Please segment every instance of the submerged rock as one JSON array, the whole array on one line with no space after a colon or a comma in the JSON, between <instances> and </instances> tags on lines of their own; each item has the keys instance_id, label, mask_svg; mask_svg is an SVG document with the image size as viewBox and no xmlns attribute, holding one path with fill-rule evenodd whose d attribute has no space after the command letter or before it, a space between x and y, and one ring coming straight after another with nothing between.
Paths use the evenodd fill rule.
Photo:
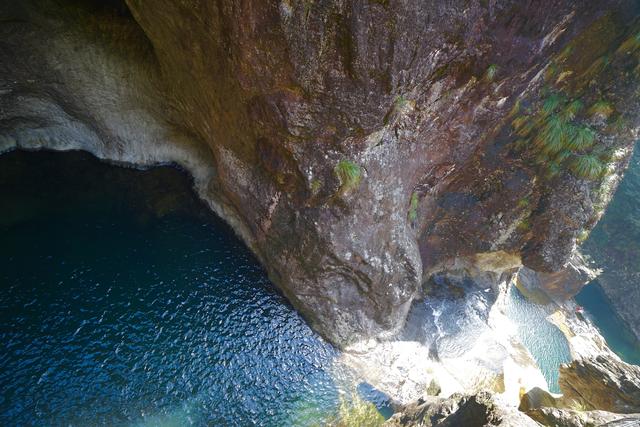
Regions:
<instances>
[{"instance_id":1,"label":"submerged rock","mask_svg":"<svg viewBox=\"0 0 640 427\"><path fill-rule=\"evenodd\" d=\"M422 284L460 258L476 259L478 254L504 253L536 272L553 273L564 270L578 242L596 223L627 163L638 125L637 72L640 57L637 22L640 6L633 0L586 2L546 0L535 4L514 0L495 2L456 0L448 2L352 1L159 1L95 2L27 0L0 4L0 151L16 148L85 149L104 159L140 165L176 162L192 172L198 192L241 235L291 302L320 333L339 346L374 337L388 338L400 331Z\"/></svg>"}]
</instances>

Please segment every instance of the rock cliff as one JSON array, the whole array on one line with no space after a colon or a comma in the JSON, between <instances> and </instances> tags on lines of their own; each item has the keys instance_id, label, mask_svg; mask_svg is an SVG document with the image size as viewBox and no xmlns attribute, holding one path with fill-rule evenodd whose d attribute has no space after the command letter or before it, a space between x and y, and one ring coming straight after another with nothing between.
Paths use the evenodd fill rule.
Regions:
<instances>
[{"instance_id":1,"label":"rock cliff","mask_svg":"<svg viewBox=\"0 0 640 427\"><path fill-rule=\"evenodd\" d=\"M532 426L538 425L559 427L633 426L640 424L640 371L637 366L626 364L613 355L601 356L578 360L560 368L560 384L563 395L556 398L543 390L534 388L523 395L519 413L505 404L500 397L487 392L481 392L474 395L461 395L455 394L446 399L427 396L403 407L384 425L395 426Z\"/></svg>"},{"instance_id":2,"label":"rock cliff","mask_svg":"<svg viewBox=\"0 0 640 427\"><path fill-rule=\"evenodd\" d=\"M637 86L640 60L640 7L634 0L450 1L234 1L74 1L28 0L0 5L0 150L19 148L85 149L104 159L140 165L174 162L192 171L199 194L232 226L259 257L275 283L318 331L338 346L373 337L390 337L401 329L413 300L421 295L421 285L459 259L478 261L487 252L501 253L542 274L562 272L578 244L598 220L630 157L638 126Z\"/></svg>"},{"instance_id":3,"label":"rock cliff","mask_svg":"<svg viewBox=\"0 0 640 427\"><path fill-rule=\"evenodd\" d=\"M640 367L625 363L615 358L602 355L593 358L573 361L570 365L560 366L560 386L565 400L577 402L583 407L593 409L619 413L640 413Z\"/></svg>"}]
</instances>

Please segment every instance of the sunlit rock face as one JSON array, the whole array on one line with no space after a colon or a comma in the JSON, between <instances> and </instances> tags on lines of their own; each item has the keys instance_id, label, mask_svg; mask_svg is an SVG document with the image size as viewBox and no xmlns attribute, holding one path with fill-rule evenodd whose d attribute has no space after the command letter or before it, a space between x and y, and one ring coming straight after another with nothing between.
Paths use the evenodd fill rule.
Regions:
<instances>
[{"instance_id":1,"label":"sunlit rock face","mask_svg":"<svg viewBox=\"0 0 640 427\"><path fill-rule=\"evenodd\" d=\"M563 392L564 399L579 402L588 409L601 410L619 413L640 413L640 367L623 362L615 357L604 355L575 361L560 368L560 386Z\"/></svg>"},{"instance_id":2,"label":"sunlit rock face","mask_svg":"<svg viewBox=\"0 0 640 427\"><path fill-rule=\"evenodd\" d=\"M31 1L1 5L0 148L82 148L108 159L138 164L177 162L192 171L199 193L229 222L264 263L275 283L321 334L340 346L371 337L391 337L402 328L413 299L421 294L421 286L459 257L499 251L522 260L531 269L550 273L564 269L578 241L596 222L628 160L637 125L636 73L640 51L635 21L639 11L635 1L468 2L332 1L128 1L124 3Z\"/></svg>"}]
</instances>

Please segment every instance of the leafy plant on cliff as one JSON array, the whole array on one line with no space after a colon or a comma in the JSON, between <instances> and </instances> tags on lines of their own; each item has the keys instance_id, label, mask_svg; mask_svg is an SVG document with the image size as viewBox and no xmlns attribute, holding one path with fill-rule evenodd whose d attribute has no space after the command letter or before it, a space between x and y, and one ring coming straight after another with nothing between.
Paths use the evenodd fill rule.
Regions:
<instances>
[{"instance_id":1,"label":"leafy plant on cliff","mask_svg":"<svg viewBox=\"0 0 640 427\"><path fill-rule=\"evenodd\" d=\"M362 172L360 166L348 160L340 160L334 169L334 173L335 173L340 182L340 192L345 193L351 191L359 186L362 178Z\"/></svg>"},{"instance_id":2,"label":"leafy plant on cliff","mask_svg":"<svg viewBox=\"0 0 640 427\"><path fill-rule=\"evenodd\" d=\"M587 125L578 122L578 118L584 111L584 104L579 100L567 100L563 94L552 92L542 102L541 108L535 113L525 112L512 119L513 133L519 137L514 146L518 150L528 151L532 156L536 164L544 168L544 177L551 178L566 170L581 179L595 180L603 176L606 172L606 156L601 155L596 145L597 135L595 131ZM586 113L591 115L595 111L602 111L607 112L611 108L608 104L599 106L597 102Z\"/></svg>"},{"instance_id":3,"label":"leafy plant on cliff","mask_svg":"<svg viewBox=\"0 0 640 427\"><path fill-rule=\"evenodd\" d=\"M408 213L408 217L410 221L410 222L415 223L417 219L417 213L419 202L419 197L417 193L413 192L410 200L410 204Z\"/></svg>"},{"instance_id":4,"label":"leafy plant on cliff","mask_svg":"<svg viewBox=\"0 0 640 427\"><path fill-rule=\"evenodd\" d=\"M582 178L594 180L601 176L604 171L604 166L598 157L592 154L586 154L574 157L569 164L570 170L577 176Z\"/></svg>"},{"instance_id":5,"label":"leafy plant on cliff","mask_svg":"<svg viewBox=\"0 0 640 427\"><path fill-rule=\"evenodd\" d=\"M487 69L485 73L485 79L490 82L492 82L495 78L498 72L499 67L495 64L491 64Z\"/></svg>"}]
</instances>

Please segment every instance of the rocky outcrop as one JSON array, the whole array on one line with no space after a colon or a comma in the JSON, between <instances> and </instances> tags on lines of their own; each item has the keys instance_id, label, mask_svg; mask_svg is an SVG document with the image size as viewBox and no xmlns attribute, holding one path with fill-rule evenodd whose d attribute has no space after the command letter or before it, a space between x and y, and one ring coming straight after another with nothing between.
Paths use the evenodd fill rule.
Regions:
<instances>
[{"instance_id":1,"label":"rocky outcrop","mask_svg":"<svg viewBox=\"0 0 640 427\"><path fill-rule=\"evenodd\" d=\"M264 264L274 282L319 332L339 346L370 337L390 337L402 327L412 302L420 293L421 284L460 258L475 259L478 254L504 252L535 271L553 273L563 270L578 242L597 221L627 163L638 124L637 75L640 51L637 2L628 0L577 3L571 0L410 2L390 1L193 1L61 2L30 0L0 5L0 149L24 148L85 149L105 159L144 165L175 161L191 171L200 195L233 226Z\"/></svg>"},{"instance_id":2,"label":"rocky outcrop","mask_svg":"<svg viewBox=\"0 0 640 427\"><path fill-rule=\"evenodd\" d=\"M526 296L532 300L544 304L553 301L561 302L573 297L581 290L583 286L596 278L599 272L593 270L587 266L587 262L580 253L575 252L561 271L552 273L538 272L526 267L519 269L515 282L519 290Z\"/></svg>"},{"instance_id":3,"label":"rocky outcrop","mask_svg":"<svg viewBox=\"0 0 640 427\"><path fill-rule=\"evenodd\" d=\"M446 399L429 397L418 401L403 408L401 412L396 413L386 422L384 426L407 427L411 426L432 427L456 427L460 426L471 427L499 426L504 427L534 427L538 424L523 414L518 412L513 408L504 407L497 403L493 395L487 392L482 392L475 395L461 395L455 394Z\"/></svg>"},{"instance_id":4,"label":"rocky outcrop","mask_svg":"<svg viewBox=\"0 0 640 427\"><path fill-rule=\"evenodd\" d=\"M594 358L577 360L560 367L560 375L559 384L563 394L563 399L568 402L575 402L581 406L586 408L626 414L631 413L640 413L640 367L623 362L611 356L602 355Z\"/></svg>"},{"instance_id":5,"label":"rocky outcrop","mask_svg":"<svg viewBox=\"0 0 640 427\"><path fill-rule=\"evenodd\" d=\"M631 414L627 415L619 414L603 411L582 411L566 409L550 408L538 408L527 413L532 419L544 426L563 427L598 427L602 426L613 427L631 427L640 424L640 414Z\"/></svg>"}]
</instances>

